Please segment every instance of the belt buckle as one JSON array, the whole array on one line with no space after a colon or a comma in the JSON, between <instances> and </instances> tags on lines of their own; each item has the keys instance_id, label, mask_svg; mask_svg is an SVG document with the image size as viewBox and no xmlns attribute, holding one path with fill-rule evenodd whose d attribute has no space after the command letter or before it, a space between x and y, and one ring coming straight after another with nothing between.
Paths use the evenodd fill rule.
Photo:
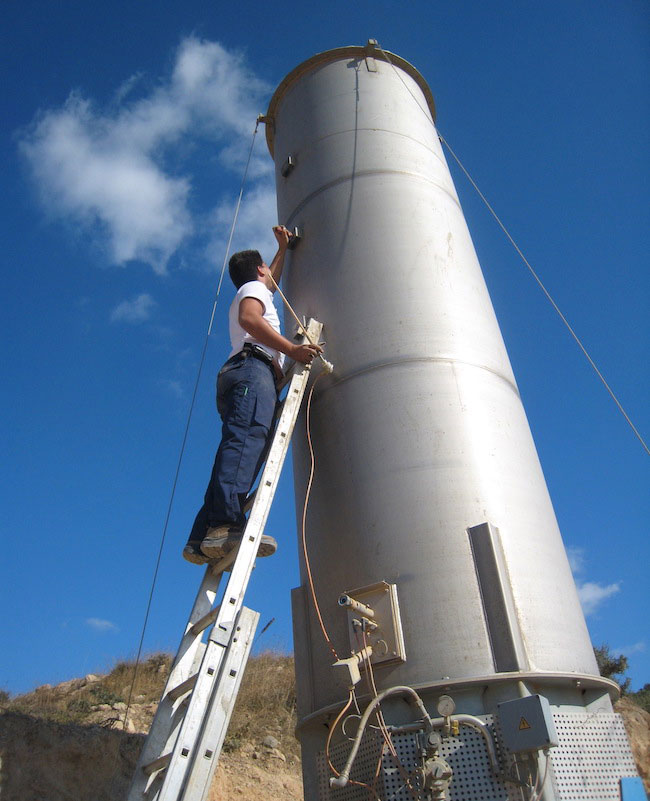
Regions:
<instances>
[{"instance_id":1,"label":"belt buckle","mask_svg":"<svg viewBox=\"0 0 650 801\"><path fill-rule=\"evenodd\" d=\"M269 365L271 365L273 361L273 357L258 345L253 343L246 343L244 347L254 356L263 361Z\"/></svg>"}]
</instances>

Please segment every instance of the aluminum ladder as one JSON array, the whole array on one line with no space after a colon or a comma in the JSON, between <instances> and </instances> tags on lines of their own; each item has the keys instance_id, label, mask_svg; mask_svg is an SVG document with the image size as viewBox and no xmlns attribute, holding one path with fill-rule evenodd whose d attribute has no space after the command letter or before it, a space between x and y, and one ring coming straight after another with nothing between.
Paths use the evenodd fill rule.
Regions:
<instances>
[{"instance_id":1,"label":"aluminum ladder","mask_svg":"<svg viewBox=\"0 0 650 801\"><path fill-rule=\"evenodd\" d=\"M261 538L308 381L311 367L296 363L257 490L254 496L240 547L219 561L208 565L193 606L154 719L140 756L126 801L203 801L207 798L259 619L259 613L242 606ZM322 323L310 319L307 329L311 342L319 342ZM230 574L220 605L215 606L219 585L227 570ZM207 631L207 642L202 642Z\"/></svg>"}]
</instances>

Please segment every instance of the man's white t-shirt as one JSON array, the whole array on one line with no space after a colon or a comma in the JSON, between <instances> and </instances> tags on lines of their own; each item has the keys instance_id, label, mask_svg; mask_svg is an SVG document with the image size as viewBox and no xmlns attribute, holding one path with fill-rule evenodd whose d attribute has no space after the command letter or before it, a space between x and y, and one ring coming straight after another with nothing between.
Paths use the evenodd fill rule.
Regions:
<instances>
[{"instance_id":1,"label":"man's white t-shirt","mask_svg":"<svg viewBox=\"0 0 650 801\"><path fill-rule=\"evenodd\" d=\"M243 349L244 344L248 342L259 346L276 360L282 368L285 358L284 354L261 343L249 334L239 323L239 305L244 298L251 297L255 298L261 302L264 308L263 317L276 332L281 333L280 320L273 301L273 294L261 281L253 280L242 285L237 292L229 309L229 329L232 348L230 356L234 355Z\"/></svg>"}]
</instances>

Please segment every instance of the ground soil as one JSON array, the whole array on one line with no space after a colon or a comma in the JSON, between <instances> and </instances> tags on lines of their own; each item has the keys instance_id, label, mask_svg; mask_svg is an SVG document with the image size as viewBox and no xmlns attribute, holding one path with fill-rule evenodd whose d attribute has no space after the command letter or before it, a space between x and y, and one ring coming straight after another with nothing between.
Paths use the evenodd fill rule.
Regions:
<instances>
[{"instance_id":1,"label":"ground soil","mask_svg":"<svg viewBox=\"0 0 650 801\"><path fill-rule=\"evenodd\" d=\"M615 710L620 713L623 719L639 774L643 780L646 792L650 797L650 714L627 698L623 698L616 703Z\"/></svg>"}]
</instances>

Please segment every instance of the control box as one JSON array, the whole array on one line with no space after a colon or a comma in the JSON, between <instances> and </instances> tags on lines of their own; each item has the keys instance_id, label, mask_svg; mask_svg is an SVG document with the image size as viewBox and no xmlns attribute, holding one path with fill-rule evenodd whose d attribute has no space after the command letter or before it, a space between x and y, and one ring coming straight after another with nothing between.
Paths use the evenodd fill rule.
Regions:
<instances>
[{"instance_id":1,"label":"control box","mask_svg":"<svg viewBox=\"0 0 650 801\"><path fill-rule=\"evenodd\" d=\"M499 723L504 744L511 753L530 752L557 746L558 740L548 700L543 696L536 694L501 703L497 705Z\"/></svg>"}]
</instances>

